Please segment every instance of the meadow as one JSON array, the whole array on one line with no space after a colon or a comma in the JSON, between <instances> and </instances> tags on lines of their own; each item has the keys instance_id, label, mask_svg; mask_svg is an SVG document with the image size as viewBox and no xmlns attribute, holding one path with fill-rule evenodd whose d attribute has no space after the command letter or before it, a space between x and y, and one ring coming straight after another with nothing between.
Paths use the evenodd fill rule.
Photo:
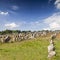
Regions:
<instances>
[{"instance_id":1,"label":"meadow","mask_svg":"<svg viewBox=\"0 0 60 60\"><path fill-rule=\"evenodd\" d=\"M0 60L49 60L47 57L48 56L47 47L49 44L49 39L51 38L47 37L42 37L38 38L29 40L25 40L20 42L8 43L6 43L0 44ZM54 56L51 60L60 60L60 39L56 38L55 41L56 52L56 56Z\"/></svg>"}]
</instances>

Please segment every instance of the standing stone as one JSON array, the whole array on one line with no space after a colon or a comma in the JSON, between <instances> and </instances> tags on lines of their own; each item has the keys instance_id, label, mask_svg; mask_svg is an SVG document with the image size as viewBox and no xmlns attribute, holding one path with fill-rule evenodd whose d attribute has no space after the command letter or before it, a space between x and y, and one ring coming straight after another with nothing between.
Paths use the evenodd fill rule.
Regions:
<instances>
[{"instance_id":1,"label":"standing stone","mask_svg":"<svg viewBox=\"0 0 60 60\"><path fill-rule=\"evenodd\" d=\"M54 39L56 38L56 35L52 35L51 38L50 43L48 47L48 58L51 58L56 55L54 43Z\"/></svg>"}]
</instances>

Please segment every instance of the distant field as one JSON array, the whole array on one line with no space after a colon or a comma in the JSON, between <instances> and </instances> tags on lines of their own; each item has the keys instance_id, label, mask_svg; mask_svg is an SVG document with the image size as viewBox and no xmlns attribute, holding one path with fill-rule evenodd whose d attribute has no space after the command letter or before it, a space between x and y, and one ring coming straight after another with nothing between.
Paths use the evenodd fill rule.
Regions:
<instances>
[{"instance_id":1,"label":"distant field","mask_svg":"<svg viewBox=\"0 0 60 60\"><path fill-rule=\"evenodd\" d=\"M47 58L48 52L47 51L47 47L49 44L49 40L48 42L49 38L38 38L36 39L30 40L20 41L22 42L8 43L0 44L0 60L50 60ZM56 51L57 55L51 59L54 60L60 60L60 39L55 39L55 43Z\"/></svg>"}]
</instances>

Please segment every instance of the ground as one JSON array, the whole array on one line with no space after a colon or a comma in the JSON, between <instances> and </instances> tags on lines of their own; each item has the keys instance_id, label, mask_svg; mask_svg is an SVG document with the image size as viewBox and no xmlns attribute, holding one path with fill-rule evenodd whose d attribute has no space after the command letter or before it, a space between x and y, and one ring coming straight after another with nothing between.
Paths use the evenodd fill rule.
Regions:
<instances>
[{"instance_id":1,"label":"ground","mask_svg":"<svg viewBox=\"0 0 60 60\"><path fill-rule=\"evenodd\" d=\"M47 47L49 44L49 39L51 38L44 37L40 37L40 38L28 40L20 41L22 42L8 43L0 44L0 60L49 60L47 57L48 56ZM60 60L60 39L57 39L56 37L55 42L56 52L56 56L54 56L51 60Z\"/></svg>"}]
</instances>

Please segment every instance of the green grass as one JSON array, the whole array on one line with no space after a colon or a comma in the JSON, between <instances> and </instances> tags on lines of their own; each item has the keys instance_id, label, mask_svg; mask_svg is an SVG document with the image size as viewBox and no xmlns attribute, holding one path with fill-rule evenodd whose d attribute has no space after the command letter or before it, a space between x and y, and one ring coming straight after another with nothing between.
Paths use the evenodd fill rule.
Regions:
<instances>
[{"instance_id":1,"label":"green grass","mask_svg":"<svg viewBox=\"0 0 60 60\"><path fill-rule=\"evenodd\" d=\"M0 60L50 60L47 58L48 52L47 51L47 47L49 44L49 40L48 42L49 38L36 38L38 39L28 40L23 41L19 42L11 43L0 44ZM56 39L55 42L56 51L57 55L52 58L51 60L60 60L60 41Z\"/></svg>"}]
</instances>

